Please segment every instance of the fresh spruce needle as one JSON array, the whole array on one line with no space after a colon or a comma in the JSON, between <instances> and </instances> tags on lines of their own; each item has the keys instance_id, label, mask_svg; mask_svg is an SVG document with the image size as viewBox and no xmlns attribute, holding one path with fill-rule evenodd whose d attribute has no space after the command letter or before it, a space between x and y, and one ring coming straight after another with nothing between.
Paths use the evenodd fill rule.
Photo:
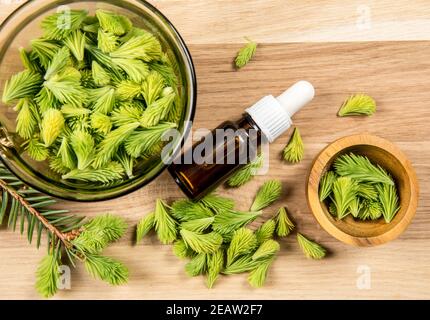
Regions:
<instances>
[{"instance_id":1,"label":"fresh spruce needle","mask_svg":"<svg viewBox=\"0 0 430 320\"><path fill-rule=\"evenodd\" d=\"M291 221L288 215L287 210L285 207L281 207L276 217L276 233L278 237L284 237L288 236L295 227L294 223Z\"/></svg>"},{"instance_id":2,"label":"fresh spruce needle","mask_svg":"<svg viewBox=\"0 0 430 320\"><path fill-rule=\"evenodd\" d=\"M235 187L235 188L239 187L243 185L249 181L257 174L258 170L259 169L263 166L264 162L263 156L264 155L260 154L254 160L247 164L231 175L229 179L227 181L227 185L230 187Z\"/></svg>"},{"instance_id":3,"label":"fresh spruce needle","mask_svg":"<svg viewBox=\"0 0 430 320\"><path fill-rule=\"evenodd\" d=\"M280 244L276 241L272 239L269 239L261 244L252 256L252 260L257 260L266 259L274 256L280 249Z\"/></svg>"},{"instance_id":4,"label":"fresh spruce needle","mask_svg":"<svg viewBox=\"0 0 430 320\"><path fill-rule=\"evenodd\" d=\"M223 241L223 239L221 235L215 232L211 232L206 234L202 234L184 229L180 229L180 234L185 243L194 251L198 253L213 253L220 248Z\"/></svg>"},{"instance_id":5,"label":"fresh spruce needle","mask_svg":"<svg viewBox=\"0 0 430 320\"><path fill-rule=\"evenodd\" d=\"M280 181L276 180L269 180L262 185L258 191L250 210L255 212L263 209L267 207L280 198L282 190L282 185Z\"/></svg>"},{"instance_id":6,"label":"fresh spruce needle","mask_svg":"<svg viewBox=\"0 0 430 320\"><path fill-rule=\"evenodd\" d=\"M217 251L207 256L207 279L206 283L208 288L212 288L218 278L224 267L224 252L222 249L218 249Z\"/></svg>"},{"instance_id":7,"label":"fresh spruce needle","mask_svg":"<svg viewBox=\"0 0 430 320\"><path fill-rule=\"evenodd\" d=\"M269 261L265 261L257 266L254 270L252 270L248 277L248 282L251 286L255 288L259 288L261 287L265 284L268 272L269 269L272 263L272 260L267 260Z\"/></svg>"},{"instance_id":8,"label":"fresh spruce needle","mask_svg":"<svg viewBox=\"0 0 430 320\"><path fill-rule=\"evenodd\" d=\"M234 231L248 224L253 221L259 216L261 215L262 211L250 212L244 212L232 210L227 210L229 211L224 211L216 215L214 221L213 225L213 229L218 232L224 236L231 236Z\"/></svg>"},{"instance_id":9,"label":"fresh spruce needle","mask_svg":"<svg viewBox=\"0 0 430 320\"><path fill-rule=\"evenodd\" d=\"M191 277L194 277L204 273L207 271L207 254L203 253L201 253L191 258L191 259L185 266L185 270L187 274Z\"/></svg>"},{"instance_id":10,"label":"fresh spruce needle","mask_svg":"<svg viewBox=\"0 0 430 320\"><path fill-rule=\"evenodd\" d=\"M248 43L238 51L235 61L236 68L240 69L241 68L248 64L250 61L254 56L256 52L257 47L257 43L253 41L247 39Z\"/></svg>"},{"instance_id":11,"label":"fresh spruce needle","mask_svg":"<svg viewBox=\"0 0 430 320\"><path fill-rule=\"evenodd\" d=\"M177 240L173 245L173 251L174 255L181 259L187 258L189 257L193 257L195 254L187 245L182 239L181 240Z\"/></svg>"},{"instance_id":12,"label":"fresh spruce needle","mask_svg":"<svg viewBox=\"0 0 430 320\"><path fill-rule=\"evenodd\" d=\"M192 220L187 221L181 223L181 228L198 233L202 233L209 228L212 224L214 220L214 217L206 217L208 218L203 218Z\"/></svg>"},{"instance_id":13,"label":"fresh spruce needle","mask_svg":"<svg viewBox=\"0 0 430 320\"><path fill-rule=\"evenodd\" d=\"M60 270L59 272L60 264L59 259L56 254L50 253L44 257L41 261L37 270L36 277L37 277L36 284L36 289L43 297L48 298L54 296L58 289L58 282L60 278Z\"/></svg>"},{"instance_id":14,"label":"fresh spruce needle","mask_svg":"<svg viewBox=\"0 0 430 320\"><path fill-rule=\"evenodd\" d=\"M155 213L151 213L149 214L148 214L140 220L137 226L136 233L136 242L140 242L155 226Z\"/></svg>"},{"instance_id":15,"label":"fresh spruce needle","mask_svg":"<svg viewBox=\"0 0 430 320\"><path fill-rule=\"evenodd\" d=\"M342 117L346 116L357 115L365 115L369 116L374 114L376 111L376 104L375 100L371 97L365 94L357 94L349 97L343 104L338 113L338 115Z\"/></svg>"},{"instance_id":16,"label":"fresh spruce needle","mask_svg":"<svg viewBox=\"0 0 430 320\"><path fill-rule=\"evenodd\" d=\"M391 185L395 185L391 177L384 168L378 165L374 165L367 157L351 153L343 155L336 159L334 165L336 172L338 175L352 178L359 182L367 182L373 184L379 183L383 183Z\"/></svg>"},{"instance_id":17,"label":"fresh spruce needle","mask_svg":"<svg viewBox=\"0 0 430 320\"><path fill-rule=\"evenodd\" d=\"M320 184L319 187L319 198L321 202L322 202L331 195L333 185L336 180L336 174L332 171L327 171L321 178Z\"/></svg>"},{"instance_id":18,"label":"fresh spruce needle","mask_svg":"<svg viewBox=\"0 0 430 320\"><path fill-rule=\"evenodd\" d=\"M261 244L266 241L273 238L275 231L276 227L276 223L274 219L270 219L265 222L257 229L255 233L257 240L258 244Z\"/></svg>"},{"instance_id":19,"label":"fresh spruce needle","mask_svg":"<svg viewBox=\"0 0 430 320\"><path fill-rule=\"evenodd\" d=\"M399 199L395 185L380 184L376 184L376 188L379 194L379 201L381 208L382 213L386 222L387 223L391 222L399 210L400 208L399 203Z\"/></svg>"},{"instance_id":20,"label":"fresh spruce needle","mask_svg":"<svg viewBox=\"0 0 430 320\"><path fill-rule=\"evenodd\" d=\"M299 233L297 233L297 240L298 242L300 247L307 258L312 259L321 259L325 257L326 253L326 249L317 243L306 238L306 237Z\"/></svg>"},{"instance_id":21,"label":"fresh spruce needle","mask_svg":"<svg viewBox=\"0 0 430 320\"><path fill-rule=\"evenodd\" d=\"M178 231L177 230L177 222L173 218L167 208L166 204L162 200L158 199L156 202L154 221L155 219L155 230L159 239L161 243L165 244L169 244L174 242L177 238Z\"/></svg>"},{"instance_id":22,"label":"fresh spruce needle","mask_svg":"<svg viewBox=\"0 0 430 320\"><path fill-rule=\"evenodd\" d=\"M37 93L40 89L43 80L40 74L27 70L24 71L12 76L9 80L6 81L3 92L2 101L5 103L10 103L18 99L29 97L31 97Z\"/></svg>"},{"instance_id":23,"label":"fresh spruce needle","mask_svg":"<svg viewBox=\"0 0 430 320\"><path fill-rule=\"evenodd\" d=\"M303 158L304 152L304 144L302 139L298 128L296 127L289 142L285 148L283 152L283 156L284 160L285 160L292 163L296 163L300 162Z\"/></svg>"},{"instance_id":24,"label":"fresh spruce needle","mask_svg":"<svg viewBox=\"0 0 430 320\"><path fill-rule=\"evenodd\" d=\"M232 264L237 258L243 255L250 253L256 248L257 244L257 238L252 230L245 228L241 228L236 230L233 235L229 246L227 250L227 256L226 265L228 266Z\"/></svg>"},{"instance_id":25,"label":"fresh spruce needle","mask_svg":"<svg viewBox=\"0 0 430 320\"><path fill-rule=\"evenodd\" d=\"M333 183L333 191L332 200L334 204L336 209L337 217L339 220L345 218L349 213L349 208L351 204L355 199L357 195L357 183L349 177L340 177Z\"/></svg>"}]
</instances>

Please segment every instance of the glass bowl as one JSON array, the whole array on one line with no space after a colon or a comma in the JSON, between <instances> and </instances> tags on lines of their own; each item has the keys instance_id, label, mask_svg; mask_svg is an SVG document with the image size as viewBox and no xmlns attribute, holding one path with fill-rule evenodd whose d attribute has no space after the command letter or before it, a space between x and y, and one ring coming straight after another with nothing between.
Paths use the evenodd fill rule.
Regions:
<instances>
[{"instance_id":1,"label":"glass bowl","mask_svg":"<svg viewBox=\"0 0 430 320\"><path fill-rule=\"evenodd\" d=\"M28 1L9 16L0 27L0 96L2 95L5 82L14 74L23 70L18 51L21 47L27 48L31 40L42 36L42 30L39 24L43 18L60 10L69 9L86 9L92 16L97 9L109 10L129 17L135 26L145 29L156 35L162 44L164 51L169 50L179 67L179 90L183 106L183 110L178 129L181 134L171 143L169 152L170 158L162 161L160 155L156 155L139 163L135 169L133 178L107 185L67 181L50 169L47 161L39 162L30 159L21 145L23 141L16 133L16 121L17 113L13 110L13 106L0 103L0 157L7 167L16 175L27 184L40 191L60 198L77 201L94 201L112 199L129 193L149 183L161 173L175 154L179 151L189 132L194 115L196 99L196 86L195 71L190 54L183 40L172 24L155 8L145 1L131 0L94 1L52 0Z\"/></svg>"}]
</instances>

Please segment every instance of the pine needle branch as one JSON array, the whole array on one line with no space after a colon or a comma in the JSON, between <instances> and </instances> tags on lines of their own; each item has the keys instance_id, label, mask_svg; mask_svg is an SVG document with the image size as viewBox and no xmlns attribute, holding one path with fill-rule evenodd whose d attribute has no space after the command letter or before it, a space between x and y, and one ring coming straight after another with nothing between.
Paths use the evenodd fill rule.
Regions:
<instances>
[{"instance_id":1,"label":"pine needle branch","mask_svg":"<svg viewBox=\"0 0 430 320\"><path fill-rule=\"evenodd\" d=\"M16 200L19 204L21 206L29 213L33 216L52 234L61 241L62 241L65 246L69 248L70 244L65 234L56 227L50 223L44 215L40 212L31 204L17 191L13 188L4 180L0 178L0 187L7 193L3 193L2 212L0 222L1 223L7 203L8 196L4 196L7 194ZM4 202L6 199L6 203Z\"/></svg>"}]
</instances>

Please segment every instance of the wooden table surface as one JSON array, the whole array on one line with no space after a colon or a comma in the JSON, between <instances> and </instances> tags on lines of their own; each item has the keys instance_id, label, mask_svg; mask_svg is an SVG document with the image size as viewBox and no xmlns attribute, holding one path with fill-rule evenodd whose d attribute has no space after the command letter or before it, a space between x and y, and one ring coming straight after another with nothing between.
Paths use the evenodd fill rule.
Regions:
<instances>
[{"instance_id":1,"label":"wooden table surface","mask_svg":"<svg viewBox=\"0 0 430 320\"><path fill-rule=\"evenodd\" d=\"M87 216L108 212L123 216L130 225L127 235L118 243L109 248L106 253L124 261L130 269L129 285L114 288L90 278L81 266L72 271L71 290L60 291L56 299L277 299L430 298L430 129L430 44L430 3L426 0L368 0L356 1L334 0L315 1L253 0L152 0L153 4L164 12L180 31L190 48L197 70L199 88L195 128L212 128L224 120L237 118L245 108L266 94L278 94L297 80L306 79L314 84L317 92L315 100L295 117L295 123L301 130L306 146L305 160L294 166L284 164L278 156L288 139L286 134L271 146L270 170L267 176L260 176L244 187L237 190L220 189L220 193L237 198L239 208L247 209L260 183L270 178L281 178L284 188L283 199L265 211L265 217L271 216L280 205L288 204L300 230L325 245L332 252L327 259L320 261L305 260L292 237L281 241L282 249L270 272L266 286L261 289L249 289L245 275L222 277L213 290L206 289L203 277L189 278L183 272L184 263L172 255L170 246L160 245L155 238L146 239L140 246L133 246L134 226L141 217L153 209L155 198L175 199L183 196L167 172L146 187L120 199L92 204L66 203L67 207ZM305 199L305 179L312 160L320 150L333 140L350 134L363 132L375 134L395 142L411 160L419 178L421 193L418 211L411 225L400 238L388 244L372 248L356 248L340 243L322 230L310 212ZM3 228L0 232L0 299L28 299L39 298L34 288L36 266L46 250L38 251L19 235ZM343 101L350 93L365 92L377 99L378 113L370 118L336 118L336 112ZM254 62L239 72L232 70L232 61L245 35L261 43ZM0 20L4 19L21 1L0 0ZM364 288L359 285L363 270L370 273L371 285Z\"/></svg>"}]
</instances>

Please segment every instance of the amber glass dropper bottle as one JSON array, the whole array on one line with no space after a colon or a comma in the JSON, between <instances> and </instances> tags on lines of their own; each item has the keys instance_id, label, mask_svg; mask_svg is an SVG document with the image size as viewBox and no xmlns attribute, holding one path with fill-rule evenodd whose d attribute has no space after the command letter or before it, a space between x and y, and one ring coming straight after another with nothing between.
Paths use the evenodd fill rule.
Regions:
<instances>
[{"instance_id":1,"label":"amber glass dropper bottle","mask_svg":"<svg viewBox=\"0 0 430 320\"><path fill-rule=\"evenodd\" d=\"M242 118L237 121L226 121L212 131L210 135L203 138L190 149L183 152L169 167L170 173L186 195L191 199L198 200L213 190L226 180L230 175L250 161L256 156L262 143L267 142L271 143L277 138L288 130L292 123L291 117L314 98L315 92L313 87L308 81L299 81L277 98L271 95L265 97L246 110ZM224 134L226 132L234 132L234 135Z\"/></svg>"}]
</instances>

